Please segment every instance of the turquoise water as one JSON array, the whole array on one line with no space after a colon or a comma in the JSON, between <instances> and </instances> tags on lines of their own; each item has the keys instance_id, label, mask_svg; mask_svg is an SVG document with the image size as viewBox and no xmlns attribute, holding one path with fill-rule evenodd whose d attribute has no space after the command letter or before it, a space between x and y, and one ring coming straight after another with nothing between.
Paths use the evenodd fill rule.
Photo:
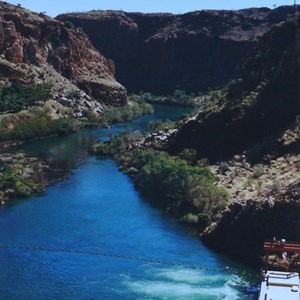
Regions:
<instances>
[{"instance_id":1,"label":"turquoise water","mask_svg":"<svg viewBox=\"0 0 300 300\"><path fill-rule=\"evenodd\" d=\"M66 137L56 137L21 146L24 152L46 158L52 158L66 161L71 174L66 179L50 186L42 196L34 196L25 200L18 200L8 206L0 207L0 243L7 244L27 245L103 252L177 262L204 267L208 270L195 270L191 268L151 263L133 259L129 260L73 253L23 250L19 249L0 249L0 299L204 299L255 299L245 294L244 289L256 279L253 275L241 275L242 272L253 272L244 266L235 263L203 246L193 231L180 225L171 217L166 215L143 200L128 177L120 172L113 160L89 156L86 149L89 138L105 139L110 132L116 133L128 126L142 129L149 119L178 115L181 111L177 108L171 112L169 107L163 107L165 114L159 109L154 116L144 118L103 130L97 129L84 130ZM213 269L230 267L235 274L221 273Z\"/></svg>"}]
</instances>

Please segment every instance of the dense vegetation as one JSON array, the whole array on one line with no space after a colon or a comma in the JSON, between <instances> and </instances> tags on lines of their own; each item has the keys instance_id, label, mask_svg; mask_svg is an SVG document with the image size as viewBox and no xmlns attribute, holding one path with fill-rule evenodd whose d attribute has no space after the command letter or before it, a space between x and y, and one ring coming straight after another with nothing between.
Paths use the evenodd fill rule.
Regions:
<instances>
[{"instance_id":1,"label":"dense vegetation","mask_svg":"<svg viewBox=\"0 0 300 300\"><path fill-rule=\"evenodd\" d=\"M144 92L142 91L138 94L133 94L129 96L129 99L136 101L139 99L148 103L156 104L173 105L180 106L195 107L197 104L197 100L195 95L193 94L187 94L185 91L181 90L175 90L171 95L165 96L156 96L149 92Z\"/></svg>"},{"instance_id":2,"label":"dense vegetation","mask_svg":"<svg viewBox=\"0 0 300 300\"><path fill-rule=\"evenodd\" d=\"M139 99L139 100L135 101L131 101L130 103L123 107L113 107L111 106L106 108L104 112L99 116L94 113L90 111L86 111L85 116L87 124L95 126L108 127L109 125L125 121L128 121L139 117L143 115L151 114L154 112L153 107L149 104Z\"/></svg>"},{"instance_id":3,"label":"dense vegetation","mask_svg":"<svg viewBox=\"0 0 300 300\"><path fill-rule=\"evenodd\" d=\"M142 192L146 194L151 194L157 199L157 203L165 209L187 221L190 216L195 216L197 220L198 225L204 227L214 220L217 214L224 209L228 199L227 193L222 189L215 185L215 178L209 169L204 167L190 165L186 160L171 157L166 153L149 149L144 151L138 150L131 152L123 161L124 166L126 161L126 167L131 172L137 173L134 178L137 185Z\"/></svg>"},{"instance_id":4,"label":"dense vegetation","mask_svg":"<svg viewBox=\"0 0 300 300\"><path fill-rule=\"evenodd\" d=\"M5 86L0 89L0 112L18 112L25 108L39 104L44 102L51 98L51 85L47 84L33 84L23 85L12 83L12 84Z\"/></svg>"},{"instance_id":5,"label":"dense vegetation","mask_svg":"<svg viewBox=\"0 0 300 300\"><path fill-rule=\"evenodd\" d=\"M40 183L36 183L31 179L26 178L22 175L23 171L23 167L18 164L4 164L0 163L0 201L8 198L25 197L29 196L34 192L42 192L44 189L44 185Z\"/></svg>"},{"instance_id":6,"label":"dense vegetation","mask_svg":"<svg viewBox=\"0 0 300 300\"><path fill-rule=\"evenodd\" d=\"M149 132L159 131L167 129L175 128L178 124L175 122L168 119L165 121L160 120L149 122L147 125L147 130L151 131Z\"/></svg>"},{"instance_id":7,"label":"dense vegetation","mask_svg":"<svg viewBox=\"0 0 300 300\"><path fill-rule=\"evenodd\" d=\"M14 125L11 129L8 124L13 116L7 118L0 123L0 141L17 140L24 141L52 135L57 134L65 134L74 131L76 128L76 121L72 119L64 118L54 120L45 112L39 111L34 114L26 118L20 118L14 121Z\"/></svg>"},{"instance_id":8,"label":"dense vegetation","mask_svg":"<svg viewBox=\"0 0 300 300\"><path fill-rule=\"evenodd\" d=\"M137 131L133 133L130 132L130 130L127 130L115 136L110 136L110 140L106 142L99 142L92 144L90 148L90 152L97 155L105 155L114 156L117 158L121 156L119 155L124 155L124 153L135 148L136 143L141 140L142 136L141 132Z\"/></svg>"},{"instance_id":9,"label":"dense vegetation","mask_svg":"<svg viewBox=\"0 0 300 300\"><path fill-rule=\"evenodd\" d=\"M124 107L107 107L100 116L86 109L83 120L76 121L72 118L68 118L52 119L46 108L41 108L31 107L44 103L51 95L51 86L47 84L31 85L25 85L11 84L0 89L0 111L5 112L0 119L0 141L5 141L14 140L25 141L57 134L65 134L74 131L80 126L93 126L108 127L110 124L133 119L145 114L149 114L153 113L153 109L151 105L144 102L140 99L130 103ZM77 93L72 93L70 97L78 97ZM27 110L19 111L25 109Z\"/></svg>"},{"instance_id":10,"label":"dense vegetation","mask_svg":"<svg viewBox=\"0 0 300 300\"><path fill-rule=\"evenodd\" d=\"M186 149L177 157L171 157L167 153L153 150L151 149L141 150L134 146L141 136L131 135L128 131L118 136L112 138L110 142L102 143L96 145L93 152L102 155L113 155L118 158L122 169L133 177L136 185L143 194L152 196L151 199L156 199L156 204L185 221L189 223L194 223L202 228L206 226L214 220L219 212L223 210L228 200L228 195L225 190L216 186L216 179L209 169L196 162L196 153L194 150Z\"/></svg>"}]
</instances>

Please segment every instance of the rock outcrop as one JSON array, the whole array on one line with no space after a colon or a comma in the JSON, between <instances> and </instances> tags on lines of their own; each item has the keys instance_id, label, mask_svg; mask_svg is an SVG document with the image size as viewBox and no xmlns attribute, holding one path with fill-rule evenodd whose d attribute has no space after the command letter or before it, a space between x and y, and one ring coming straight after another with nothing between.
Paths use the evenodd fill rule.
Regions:
<instances>
[{"instance_id":1,"label":"rock outcrop","mask_svg":"<svg viewBox=\"0 0 300 300\"><path fill-rule=\"evenodd\" d=\"M298 134L298 142L290 140L292 148L288 147L290 152L276 158L271 158L270 161L258 164L252 164L245 155L237 155L224 166L224 162L217 165L212 166L212 170L219 179L218 185L224 187L228 191L231 196L231 202L227 208L219 217L217 221L207 228L202 236L204 241L220 251L225 252L236 258L253 263L259 263L259 257L263 255L262 246L265 239L272 239L274 236L278 238L284 238L288 240L298 240L300 231L300 125L292 131Z\"/></svg>"},{"instance_id":2,"label":"rock outcrop","mask_svg":"<svg viewBox=\"0 0 300 300\"><path fill-rule=\"evenodd\" d=\"M294 241L299 240L300 232L300 186L290 187L288 192L278 199L270 197L261 201L249 200L245 202L240 202L236 201L230 204L227 209L223 214L219 222L213 225L207 229L203 236L203 241L220 251L224 252L235 258L254 264L260 263L259 257L263 256L263 243L266 238L271 239L274 237Z\"/></svg>"},{"instance_id":3,"label":"rock outcrop","mask_svg":"<svg viewBox=\"0 0 300 300\"><path fill-rule=\"evenodd\" d=\"M76 27L82 28L89 36L94 46L107 57L112 59L116 64L116 78L131 91L149 91L159 94L166 94L178 89L189 91L196 91L223 84L237 75L243 62L260 37L268 31L272 25L285 20L288 14L293 12L293 7L286 6L271 10L267 8L254 8L235 11L217 11L211 10L197 11L180 15L162 14L127 13L122 11L92 11L85 13L72 13L59 15L56 19L72 23Z\"/></svg>"},{"instance_id":4,"label":"rock outcrop","mask_svg":"<svg viewBox=\"0 0 300 300\"><path fill-rule=\"evenodd\" d=\"M126 89L114 79L114 63L106 58L93 47L87 35L69 25L49 17L41 13L37 14L25 9L0 1L0 80L4 83L10 82L27 83L34 83L47 82L51 83L58 99L64 97L72 91L77 91L79 94L81 88L83 94L79 98L83 101L91 101L91 97L100 103L117 106L122 106L127 103ZM92 104L96 108L101 112L101 106L96 104Z\"/></svg>"}]
</instances>

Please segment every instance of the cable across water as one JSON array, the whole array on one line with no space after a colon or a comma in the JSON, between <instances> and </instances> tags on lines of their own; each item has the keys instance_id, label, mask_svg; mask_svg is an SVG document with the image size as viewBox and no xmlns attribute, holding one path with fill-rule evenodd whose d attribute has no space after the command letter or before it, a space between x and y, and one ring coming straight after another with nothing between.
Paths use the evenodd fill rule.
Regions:
<instances>
[{"instance_id":1,"label":"cable across water","mask_svg":"<svg viewBox=\"0 0 300 300\"><path fill-rule=\"evenodd\" d=\"M88 250L74 249L60 248L48 247L36 245L37 246L29 245L22 245L4 244L0 244L0 249L14 249L26 251L40 251L58 253L66 253L73 254L88 255L106 257L114 259L119 259L137 261L162 265L193 269L196 270L200 270L210 272L225 273L235 275L254 275L248 272L238 272L232 268L228 267L224 268L211 268L199 265L183 263L176 261L169 261L144 257L140 256L127 255L115 253L109 253L96 250L91 250L93 251Z\"/></svg>"}]
</instances>

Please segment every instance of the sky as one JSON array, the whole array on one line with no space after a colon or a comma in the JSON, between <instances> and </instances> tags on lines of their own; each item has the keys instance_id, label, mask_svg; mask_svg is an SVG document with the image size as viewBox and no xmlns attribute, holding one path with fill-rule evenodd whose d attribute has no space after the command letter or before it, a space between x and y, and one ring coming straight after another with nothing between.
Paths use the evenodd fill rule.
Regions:
<instances>
[{"instance_id":1,"label":"sky","mask_svg":"<svg viewBox=\"0 0 300 300\"><path fill-rule=\"evenodd\" d=\"M51 0L53 1L45 0L6 0L6 2L13 4L20 4L24 7L36 12L46 12L47 15L54 17L61 13L72 12L87 11L95 9L105 10L109 9L126 11L131 12L143 12L147 13L152 12L161 12L182 13L204 9L238 9L252 7L268 7L273 8L274 6L287 5L293 5L295 0ZM296 1L299 5L300 0Z\"/></svg>"}]
</instances>

